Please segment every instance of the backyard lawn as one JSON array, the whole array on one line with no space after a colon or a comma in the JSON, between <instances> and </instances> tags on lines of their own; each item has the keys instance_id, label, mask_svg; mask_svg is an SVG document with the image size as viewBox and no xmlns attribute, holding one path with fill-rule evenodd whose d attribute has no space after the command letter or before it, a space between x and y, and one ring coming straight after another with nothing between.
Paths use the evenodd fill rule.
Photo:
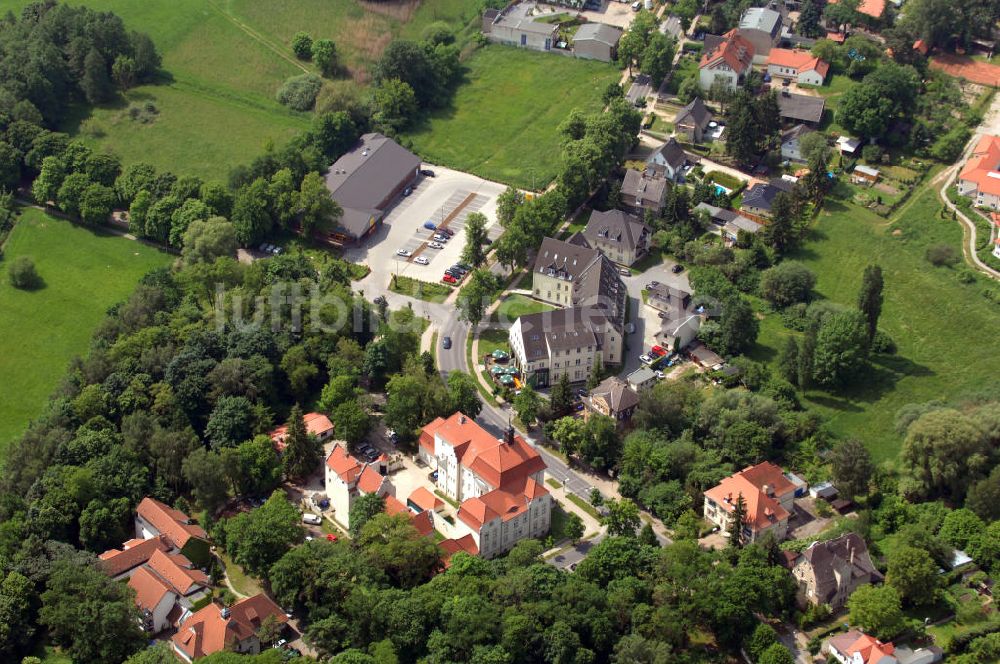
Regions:
<instances>
[{"instance_id":1,"label":"backyard lawn","mask_svg":"<svg viewBox=\"0 0 1000 664\"><path fill-rule=\"evenodd\" d=\"M430 282L399 275L390 281L390 291L431 302L439 303L443 302L451 295L453 288L447 284Z\"/></svg>"},{"instance_id":2,"label":"backyard lawn","mask_svg":"<svg viewBox=\"0 0 1000 664\"><path fill-rule=\"evenodd\" d=\"M110 306L125 299L132 291L141 277L153 268L169 264L171 256L137 242L79 227L51 217L38 210L28 209L23 213L4 246L0 284L0 394L0 451L24 430L30 419L40 414L49 396L61 379L71 358L86 353L92 332ZM19 256L32 256L45 286L35 291L16 290L8 283L6 264Z\"/></svg>"},{"instance_id":3,"label":"backyard lawn","mask_svg":"<svg viewBox=\"0 0 1000 664\"><path fill-rule=\"evenodd\" d=\"M902 439L892 428L897 411L905 404L943 398L954 400L997 384L1000 366L989 331L1000 327L1000 307L984 298L985 280L978 278L968 285L959 281L960 268L934 268L924 257L928 246L945 242L959 250L963 234L957 223L937 217L941 206L931 188L924 186L889 221L854 205L829 199L805 247L790 258L801 261L818 275L817 291L824 297L853 308L865 265L873 261L882 266L885 282L885 300L880 326L894 339L899 349L897 355L877 357L864 382L844 393L808 392L804 401L829 417L834 433L858 438L867 444L878 462L896 459ZM791 333L782 327L779 314L765 313L755 358L774 363L785 336Z\"/></svg>"},{"instance_id":4,"label":"backyard lawn","mask_svg":"<svg viewBox=\"0 0 1000 664\"><path fill-rule=\"evenodd\" d=\"M597 113L602 107L602 96L609 83L618 80L619 71L607 64L494 45L477 50L465 63L467 80L457 91L451 104L426 118L407 134L416 152L428 161L520 187L541 190L556 176L561 159L559 125L574 108Z\"/></svg>"},{"instance_id":5,"label":"backyard lawn","mask_svg":"<svg viewBox=\"0 0 1000 664\"><path fill-rule=\"evenodd\" d=\"M517 318L524 315L552 310L556 308L554 307L532 299L526 296L518 294L513 294L504 299L498 308L495 315L496 320L513 322Z\"/></svg>"}]
</instances>

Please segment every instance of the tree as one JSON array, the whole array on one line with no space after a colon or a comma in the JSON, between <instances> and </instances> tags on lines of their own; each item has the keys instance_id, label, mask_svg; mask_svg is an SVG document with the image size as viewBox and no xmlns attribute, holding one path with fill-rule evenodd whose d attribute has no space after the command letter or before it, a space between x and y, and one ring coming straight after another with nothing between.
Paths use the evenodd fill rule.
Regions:
<instances>
[{"instance_id":1,"label":"tree","mask_svg":"<svg viewBox=\"0 0 1000 664\"><path fill-rule=\"evenodd\" d=\"M254 433L255 420L252 403L244 396L226 396L219 399L212 411L205 428L205 434L213 448L233 447L242 442L250 439Z\"/></svg>"},{"instance_id":2,"label":"tree","mask_svg":"<svg viewBox=\"0 0 1000 664\"><path fill-rule=\"evenodd\" d=\"M321 455L318 443L306 430L302 409L296 404L292 409L289 415L283 455L283 465L286 476L298 479L305 478L312 474L319 465Z\"/></svg>"},{"instance_id":3,"label":"tree","mask_svg":"<svg viewBox=\"0 0 1000 664\"><path fill-rule=\"evenodd\" d=\"M216 216L205 220L193 220L183 235L182 248L182 260L185 265L192 265L200 263L211 263L220 257L235 258L237 246L235 227L224 218Z\"/></svg>"},{"instance_id":4,"label":"tree","mask_svg":"<svg viewBox=\"0 0 1000 664\"><path fill-rule=\"evenodd\" d=\"M338 406L342 403L355 399L359 396L359 391L356 385L356 377L349 375L332 376L327 384L323 389L317 406L322 412L331 413Z\"/></svg>"},{"instance_id":5,"label":"tree","mask_svg":"<svg viewBox=\"0 0 1000 664\"><path fill-rule=\"evenodd\" d=\"M480 414L483 405L480 399L475 377L463 372L454 371L449 374L447 381L448 392L452 410L461 412L474 419Z\"/></svg>"},{"instance_id":6,"label":"tree","mask_svg":"<svg viewBox=\"0 0 1000 664\"><path fill-rule=\"evenodd\" d=\"M910 424L903 444L902 457L904 466L921 487L925 494L945 496L957 502L961 501L969 485L981 477L989 467L989 448L980 429L969 416L956 410L944 408L926 413Z\"/></svg>"},{"instance_id":7,"label":"tree","mask_svg":"<svg viewBox=\"0 0 1000 664\"><path fill-rule=\"evenodd\" d=\"M746 166L752 164L758 154L759 140L759 129L753 99L747 91L740 90L734 96L729 105L729 114L730 120L726 135L726 152L740 164Z\"/></svg>"},{"instance_id":8,"label":"tree","mask_svg":"<svg viewBox=\"0 0 1000 664\"><path fill-rule=\"evenodd\" d=\"M659 547L659 541L656 536L655 531L650 523L645 523L640 530L638 537L639 540L642 544L653 547Z\"/></svg>"},{"instance_id":9,"label":"tree","mask_svg":"<svg viewBox=\"0 0 1000 664\"><path fill-rule=\"evenodd\" d=\"M563 373L556 384L552 386L550 393L550 403L551 409L554 415L559 416L564 415L572 410L573 404L573 395L569 381L568 373Z\"/></svg>"},{"instance_id":10,"label":"tree","mask_svg":"<svg viewBox=\"0 0 1000 664\"><path fill-rule=\"evenodd\" d=\"M582 518L574 512L569 512L566 516L563 533L574 545L578 543L585 533L585 527Z\"/></svg>"},{"instance_id":11,"label":"tree","mask_svg":"<svg viewBox=\"0 0 1000 664\"><path fill-rule=\"evenodd\" d=\"M498 221L502 227L507 228L513 219L516 211L520 205L524 204L524 197L523 193L514 187L508 186L497 198L497 217Z\"/></svg>"},{"instance_id":12,"label":"tree","mask_svg":"<svg viewBox=\"0 0 1000 664\"><path fill-rule=\"evenodd\" d=\"M763 653L772 645L779 643L778 635L772 626L766 623L759 623L744 646L753 661L758 661Z\"/></svg>"},{"instance_id":13,"label":"tree","mask_svg":"<svg viewBox=\"0 0 1000 664\"><path fill-rule=\"evenodd\" d=\"M342 208L331 196L322 176L316 172L309 172L303 178L298 195L298 207L300 211L300 221L302 234L307 237L317 232L324 233L332 229L342 215Z\"/></svg>"},{"instance_id":14,"label":"tree","mask_svg":"<svg viewBox=\"0 0 1000 664\"><path fill-rule=\"evenodd\" d=\"M967 552L979 548L979 541L986 529L986 525L980 517L970 509L960 508L947 513L943 521L938 535L942 541L953 547Z\"/></svg>"},{"instance_id":15,"label":"tree","mask_svg":"<svg viewBox=\"0 0 1000 664\"><path fill-rule=\"evenodd\" d=\"M21 156L19 152L7 142L0 141L0 191L13 191L16 187L20 178L21 171L19 163Z\"/></svg>"},{"instance_id":16,"label":"tree","mask_svg":"<svg viewBox=\"0 0 1000 664\"><path fill-rule=\"evenodd\" d=\"M589 391L597 387L600 383L603 377L604 373L603 363L599 355L595 360L587 380L586 386Z\"/></svg>"},{"instance_id":17,"label":"tree","mask_svg":"<svg viewBox=\"0 0 1000 664\"><path fill-rule=\"evenodd\" d=\"M312 59L321 72L326 77L331 77L336 73L338 62L338 57L335 43L329 39L319 39L312 42L311 49Z\"/></svg>"},{"instance_id":18,"label":"tree","mask_svg":"<svg viewBox=\"0 0 1000 664\"><path fill-rule=\"evenodd\" d=\"M641 523L638 506L629 498L622 498L622 500L610 499L606 501L607 515L602 518L602 522L607 528L609 534L613 536L634 536Z\"/></svg>"},{"instance_id":19,"label":"tree","mask_svg":"<svg viewBox=\"0 0 1000 664\"><path fill-rule=\"evenodd\" d=\"M32 196L36 202L43 204L57 200L59 190L68 173L64 163L61 159L53 156L48 156L43 159L39 175L32 184Z\"/></svg>"},{"instance_id":20,"label":"tree","mask_svg":"<svg viewBox=\"0 0 1000 664\"><path fill-rule=\"evenodd\" d=\"M234 561L255 577L264 577L268 571L291 547L302 539L301 515L294 505L288 501L283 491L277 489L260 508L247 512L243 512L220 523L221 533L224 537L224 546Z\"/></svg>"},{"instance_id":21,"label":"tree","mask_svg":"<svg viewBox=\"0 0 1000 664\"><path fill-rule=\"evenodd\" d=\"M772 202L771 217L765 228L764 235L765 241L779 253L783 253L795 247L799 241L800 231L798 224L798 217L795 204L791 195L781 191L774 198Z\"/></svg>"},{"instance_id":22,"label":"tree","mask_svg":"<svg viewBox=\"0 0 1000 664\"><path fill-rule=\"evenodd\" d=\"M760 293L774 308L783 308L799 302L806 302L811 298L812 290L816 282L815 274L799 262L786 260L766 270L761 274Z\"/></svg>"},{"instance_id":23,"label":"tree","mask_svg":"<svg viewBox=\"0 0 1000 664\"><path fill-rule=\"evenodd\" d=\"M867 496L869 492L869 486L875 471L875 466L868 449L857 439L851 438L842 440L836 444L831 452L830 460L833 480L836 487L848 497Z\"/></svg>"},{"instance_id":24,"label":"tree","mask_svg":"<svg viewBox=\"0 0 1000 664\"><path fill-rule=\"evenodd\" d=\"M877 265L869 265L865 269L858 299L858 306L867 323L869 345L876 334L883 301L883 280L881 268Z\"/></svg>"},{"instance_id":25,"label":"tree","mask_svg":"<svg viewBox=\"0 0 1000 664\"><path fill-rule=\"evenodd\" d=\"M42 281L36 270L35 264L32 258L28 256L19 256L11 262L8 268L8 275L11 285L16 288L23 290L31 290L37 288L41 285Z\"/></svg>"},{"instance_id":26,"label":"tree","mask_svg":"<svg viewBox=\"0 0 1000 664\"><path fill-rule=\"evenodd\" d=\"M221 457L235 495L251 495L256 496L269 495L280 485L282 477L282 463L269 436L259 435L254 438L241 444L236 448L226 448L221 451Z\"/></svg>"},{"instance_id":27,"label":"tree","mask_svg":"<svg viewBox=\"0 0 1000 664\"><path fill-rule=\"evenodd\" d=\"M332 418L338 437L346 441L352 449L363 441L371 429L372 423L371 417L358 399L351 399L340 404L334 409Z\"/></svg>"},{"instance_id":28,"label":"tree","mask_svg":"<svg viewBox=\"0 0 1000 664\"><path fill-rule=\"evenodd\" d=\"M965 502L966 506L987 522L1000 521L1000 466L996 466L990 473L989 476L973 484L970 488Z\"/></svg>"},{"instance_id":29,"label":"tree","mask_svg":"<svg viewBox=\"0 0 1000 664\"><path fill-rule=\"evenodd\" d=\"M553 440L559 444L559 448L566 456L572 456L580 451L587 436L587 423L581 419L570 416L566 416L558 419L546 426L546 433Z\"/></svg>"},{"instance_id":30,"label":"tree","mask_svg":"<svg viewBox=\"0 0 1000 664\"><path fill-rule=\"evenodd\" d=\"M847 601L850 623L861 627L865 633L870 634L883 641L888 641L904 628L904 619L899 592L894 587L887 585L882 586L864 585L854 591Z\"/></svg>"},{"instance_id":31,"label":"tree","mask_svg":"<svg viewBox=\"0 0 1000 664\"><path fill-rule=\"evenodd\" d=\"M820 0L804 0L801 6L800 17L798 23L798 31L803 35L807 37L814 38L824 37L827 33L821 24L824 3Z\"/></svg>"},{"instance_id":32,"label":"tree","mask_svg":"<svg viewBox=\"0 0 1000 664\"><path fill-rule=\"evenodd\" d=\"M211 514L224 503L227 497L227 490L225 466L221 456L215 452L211 452L203 448L194 450L182 463L182 473L187 482L191 485L193 494L199 505Z\"/></svg>"},{"instance_id":33,"label":"tree","mask_svg":"<svg viewBox=\"0 0 1000 664\"><path fill-rule=\"evenodd\" d=\"M487 307L494 301L501 286L498 276L483 267L473 271L467 283L461 290L456 303L460 313L460 319L465 321L474 327L480 323Z\"/></svg>"},{"instance_id":34,"label":"tree","mask_svg":"<svg viewBox=\"0 0 1000 664\"><path fill-rule=\"evenodd\" d=\"M300 31L293 36L291 43L292 50L296 57L301 60L310 60L312 56L313 41L311 37L308 33Z\"/></svg>"},{"instance_id":35,"label":"tree","mask_svg":"<svg viewBox=\"0 0 1000 664\"><path fill-rule=\"evenodd\" d=\"M601 507L604 503L604 498L601 492L597 487L593 487L589 493L588 500L592 506L597 507Z\"/></svg>"},{"instance_id":36,"label":"tree","mask_svg":"<svg viewBox=\"0 0 1000 664\"><path fill-rule=\"evenodd\" d=\"M255 244L261 240L271 231L273 223L268 211L268 203L267 182L262 178L258 178L250 184L242 188L236 193L233 206L232 221L236 231L236 236L241 245L246 246Z\"/></svg>"},{"instance_id":37,"label":"tree","mask_svg":"<svg viewBox=\"0 0 1000 664\"><path fill-rule=\"evenodd\" d=\"M926 550L910 546L894 549L888 557L888 565L886 583L898 591L901 598L914 605L932 604L936 599L935 589L938 583L937 565Z\"/></svg>"},{"instance_id":38,"label":"tree","mask_svg":"<svg viewBox=\"0 0 1000 664\"><path fill-rule=\"evenodd\" d=\"M375 514L361 529L356 541L368 568L383 574L396 587L405 589L414 587L429 580L440 567L440 550L432 538L421 536L406 515L390 516L386 514ZM468 614L461 613L464 622Z\"/></svg>"},{"instance_id":39,"label":"tree","mask_svg":"<svg viewBox=\"0 0 1000 664\"><path fill-rule=\"evenodd\" d=\"M80 213L80 203L83 197L84 193L91 184L86 175L82 173L70 173L63 181L57 192L57 199L60 209L67 214L74 217L79 217Z\"/></svg>"},{"instance_id":40,"label":"tree","mask_svg":"<svg viewBox=\"0 0 1000 664\"><path fill-rule=\"evenodd\" d=\"M89 104L96 105L104 103L110 100L113 94L113 88L108 73L107 63L96 48L91 48L84 60L83 76L80 85Z\"/></svg>"},{"instance_id":41,"label":"tree","mask_svg":"<svg viewBox=\"0 0 1000 664\"><path fill-rule=\"evenodd\" d=\"M727 525L727 532L730 546L736 548L742 548L745 542L744 533L744 528L747 523L747 512L746 501L741 491L737 497L736 501L733 505L733 510L729 517Z\"/></svg>"},{"instance_id":42,"label":"tree","mask_svg":"<svg viewBox=\"0 0 1000 664\"><path fill-rule=\"evenodd\" d=\"M469 215L466 221L465 228L466 241L461 256L463 262L474 267L478 267L486 260L486 253L483 248L488 239L486 228L487 219L483 214L476 212Z\"/></svg>"},{"instance_id":43,"label":"tree","mask_svg":"<svg viewBox=\"0 0 1000 664\"><path fill-rule=\"evenodd\" d=\"M135 85L138 74L135 59L127 56L119 55L115 60L112 66L112 78L119 88L124 91L129 89Z\"/></svg>"},{"instance_id":44,"label":"tree","mask_svg":"<svg viewBox=\"0 0 1000 664\"><path fill-rule=\"evenodd\" d=\"M390 131L396 132L406 127L415 115L418 107L416 94L413 88L407 82L396 79L388 79L380 82L373 90L373 110L372 119L375 124Z\"/></svg>"},{"instance_id":45,"label":"tree","mask_svg":"<svg viewBox=\"0 0 1000 664\"><path fill-rule=\"evenodd\" d=\"M55 561L42 597L42 604L39 614L39 622L47 628L49 637L75 661L86 662L120 662L143 646L146 640L139 627L139 614L128 586L110 578L95 567L73 559Z\"/></svg>"},{"instance_id":46,"label":"tree","mask_svg":"<svg viewBox=\"0 0 1000 664\"><path fill-rule=\"evenodd\" d=\"M799 381L799 345L795 337L789 336L785 340L778 357L778 374L792 385L798 385Z\"/></svg>"},{"instance_id":47,"label":"tree","mask_svg":"<svg viewBox=\"0 0 1000 664\"><path fill-rule=\"evenodd\" d=\"M0 656L9 661L16 661L17 656L29 650L36 632L35 622L38 599L34 585L30 579L17 571L10 571L6 576L0 575Z\"/></svg>"},{"instance_id":48,"label":"tree","mask_svg":"<svg viewBox=\"0 0 1000 664\"><path fill-rule=\"evenodd\" d=\"M536 420L541 404L540 397L529 384L525 384L520 393L515 396L512 405L522 423L529 427Z\"/></svg>"},{"instance_id":49,"label":"tree","mask_svg":"<svg viewBox=\"0 0 1000 664\"><path fill-rule=\"evenodd\" d=\"M88 549L95 552L102 552L108 550L127 538L126 522L130 525L131 517L131 510L127 498L117 498L109 501L92 500L81 513L79 518L80 528L80 542Z\"/></svg>"},{"instance_id":50,"label":"tree","mask_svg":"<svg viewBox=\"0 0 1000 664\"><path fill-rule=\"evenodd\" d=\"M275 98L281 104L297 111L310 111L314 108L317 96L322 88L322 78L310 72L289 77L285 80L276 93Z\"/></svg>"},{"instance_id":51,"label":"tree","mask_svg":"<svg viewBox=\"0 0 1000 664\"><path fill-rule=\"evenodd\" d=\"M837 113L837 119L848 131L859 136L864 139L879 139L886 133L893 115L893 105L891 100L883 96L875 87L862 83L848 89L841 98Z\"/></svg>"},{"instance_id":52,"label":"tree","mask_svg":"<svg viewBox=\"0 0 1000 664\"><path fill-rule=\"evenodd\" d=\"M351 506L349 515L350 533L352 538L357 538L366 524L377 515L383 513L385 508L385 501L383 496L376 494L364 494L355 499Z\"/></svg>"},{"instance_id":53,"label":"tree","mask_svg":"<svg viewBox=\"0 0 1000 664\"><path fill-rule=\"evenodd\" d=\"M867 363L868 349L867 327L864 318L860 312L855 311L834 312L824 317L817 330L814 360L813 377L819 384L829 386L839 386L846 385L860 375Z\"/></svg>"},{"instance_id":54,"label":"tree","mask_svg":"<svg viewBox=\"0 0 1000 664\"><path fill-rule=\"evenodd\" d=\"M709 345L716 347L722 353L728 355L737 355L743 353L755 344L759 329L759 323L749 303L743 298L739 296L730 297L723 305L718 325L718 334L709 340Z\"/></svg>"},{"instance_id":55,"label":"tree","mask_svg":"<svg viewBox=\"0 0 1000 664\"><path fill-rule=\"evenodd\" d=\"M779 643L775 643L770 646L763 652L758 660L758 664L795 664L795 660L791 652L783 645Z\"/></svg>"},{"instance_id":56,"label":"tree","mask_svg":"<svg viewBox=\"0 0 1000 664\"><path fill-rule=\"evenodd\" d=\"M650 35L646 46L641 55L640 71L650 76L654 87L658 87L670 71L675 53L676 42L670 37L658 31L654 31Z\"/></svg>"}]
</instances>

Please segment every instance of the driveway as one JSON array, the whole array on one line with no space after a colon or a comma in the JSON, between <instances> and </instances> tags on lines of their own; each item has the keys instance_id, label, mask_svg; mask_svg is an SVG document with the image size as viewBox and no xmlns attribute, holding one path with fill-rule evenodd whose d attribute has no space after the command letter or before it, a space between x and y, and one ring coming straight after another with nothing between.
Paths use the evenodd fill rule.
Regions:
<instances>
[{"instance_id":1,"label":"driveway","mask_svg":"<svg viewBox=\"0 0 1000 664\"><path fill-rule=\"evenodd\" d=\"M632 319L637 330L628 337L628 349L623 369L623 376L642 366L638 358L643 353L643 349L650 347L655 343L654 334L660 330L660 321L655 310L643 304L641 294L646 285L653 280L684 291L691 292L686 270L678 274L671 273L671 269L676 262L666 257L663 263L653 267L640 274L622 278L626 285L630 300L630 311L635 314Z\"/></svg>"},{"instance_id":2,"label":"driveway","mask_svg":"<svg viewBox=\"0 0 1000 664\"><path fill-rule=\"evenodd\" d=\"M491 238L499 235L500 229L496 222L496 199L506 186L454 170L428 165L435 173L435 177L419 177L411 195L403 198L389 213L376 231L359 245L345 248L342 256L350 262L368 264L372 272L359 286L368 292L368 281L383 287L387 286L391 274L395 273L430 282L439 281L444 270L458 261L465 239L463 231L468 215L477 211L488 218L487 228ZM435 233L422 225L429 221L438 226L444 221L455 234L441 250L430 249L427 245ZM429 259L431 264L425 266L412 262L412 258L419 255ZM395 255L398 249L406 249L415 255L408 259Z\"/></svg>"},{"instance_id":3,"label":"driveway","mask_svg":"<svg viewBox=\"0 0 1000 664\"><path fill-rule=\"evenodd\" d=\"M537 3L541 12L562 13L572 14L577 13L581 14L589 21L612 25L627 29L635 18L636 12L631 9L631 2L619 2L612 0L603 0L601 10L585 10L581 12L575 12L571 9L563 6L550 5L542 3Z\"/></svg>"}]
</instances>

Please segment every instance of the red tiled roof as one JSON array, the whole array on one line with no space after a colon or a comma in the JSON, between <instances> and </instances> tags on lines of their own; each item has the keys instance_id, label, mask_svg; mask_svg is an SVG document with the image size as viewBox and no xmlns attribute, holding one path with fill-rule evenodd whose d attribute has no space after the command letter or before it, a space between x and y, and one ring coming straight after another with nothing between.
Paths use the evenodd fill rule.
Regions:
<instances>
[{"instance_id":1,"label":"red tiled roof","mask_svg":"<svg viewBox=\"0 0 1000 664\"><path fill-rule=\"evenodd\" d=\"M205 530L197 525L190 523L191 519L185 514L168 506L157 500L147 496L139 504L137 508L137 514L156 529L161 534L166 535L176 548L183 548L191 538L207 540L208 536Z\"/></svg>"},{"instance_id":2,"label":"red tiled roof","mask_svg":"<svg viewBox=\"0 0 1000 664\"><path fill-rule=\"evenodd\" d=\"M188 595L209 584L208 576L197 569L191 569L191 562L185 557L181 555L171 555L158 551L153 554L148 563L148 567L168 583L182 596Z\"/></svg>"},{"instance_id":3,"label":"red tiled roof","mask_svg":"<svg viewBox=\"0 0 1000 664\"><path fill-rule=\"evenodd\" d=\"M135 603L142 610L152 611L161 601L166 594L173 592L172 588L163 580L145 567L138 569L129 579L128 586L136 592Z\"/></svg>"},{"instance_id":4,"label":"red tiled roof","mask_svg":"<svg viewBox=\"0 0 1000 664\"><path fill-rule=\"evenodd\" d=\"M116 576L147 562L155 551L167 551L170 547L166 540L166 536L161 536L148 539L133 539L124 543L122 550L112 549L100 554L101 566L105 573L112 577Z\"/></svg>"},{"instance_id":5,"label":"red tiled roof","mask_svg":"<svg viewBox=\"0 0 1000 664\"><path fill-rule=\"evenodd\" d=\"M363 468L358 478L357 487L360 492L367 494L374 494L379 492L382 488L385 479L378 471L375 467L366 464Z\"/></svg>"},{"instance_id":6,"label":"red tiled roof","mask_svg":"<svg viewBox=\"0 0 1000 664\"><path fill-rule=\"evenodd\" d=\"M875 18L881 18L884 13L886 4L884 0L860 0L856 10L859 13ZM829 4L837 4L837 0L829 0Z\"/></svg>"},{"instance_id":7,"label":"red tiled roof","mask_svg":"<svg viewBox=\"0 0 1000 664\"><path fill-rule=\"evenodd\" d=\"M477 531L486 523L496 518L507 521L526 511L531 501L549 493L545 488L531 478L527 478L520 486L493 490L479 497L467 499L461 504L458 515L461 520Z\"/></svg>"},{"instance_id":8,"label":"red tiled roof","mask_svg":"<svg viewBox=\"0 0 1000 664\"><path fill-rule=\"evenodd\" d=\"M287 618L282 610L265 595L259 594L240 601L230 607L230 614L228 618L222 617L222 609L214 604L210 604L189 617L180 627L172 639L175 645L191 659L200 658L223 650L232 643L252 637L268 615L272 615L281 623L287 623Z\"/></svg>"},{"instance_id":9,"label":"red tiled roof","mask_svg":"<svg viewBox=\"0 0 1000 664\"><path fill-rule=\"evenodd\" d=\"M732 511L739 495L743 496L746 505L747 521L753 531L760 531L772 524L788 518L789 514L780 504L778 499L790 491L794 492L795 488L784 476L780 468L768 461L748 468L726 478L716 486L705 492L705 496L728 512ZM773 493L773 497L762 489L766 486Z\"/></svg>"},{"instance_id":10,"label":"red tiled roof","mask_svg":"<svg viewBox=\"0 0 1000 664\"><path fill-rule=\"evenodd\" d=\"M737 73L742 73L750 67L754 56L754 47L752 43L738 34L737 30L733 29L723 35L723 39L715 49L704 54L698 67L703 68L707 67L714 68L723 61Z\"/></svg>"},{"instance_id":11,"label":"red tiled roof","mask_svg":"<svg viewBox=\"0 0 1000 664\"><path fill-rule=\"evenodd\" d=\"M843 43L846 39L846 34L839 32L827 32L826 38L836 43Z\"/></svg>"},{"instance_id":12,"label":"red tiled roof","mask_svg":"<svg viewBox=\"0 0 1000 664\"><path fill-rule=\"evenodd\" d=\"M435 434L453 447L460 464L471 470L495 489L513 482L520 483L528 477L546 468L546 464L539 454L519 436L514 436L512 443L497 439L464 414L457 412L446 419L438 418L423 428L421 435L421 445L426 448L425 436L429 437L431 449Z\"/></svg>"},{"instance_id":13,"label":"red tiled roof","mask_svg":"<svg viewBox=\"0 0 1000 664\"><path fill-rule=\"evenodd\" d=\"M463 551L473 556L478 555L478 548L472 535L468 534L459 539L447 539L440 542L438 546L444 553L442 557L445 567L450 566L450 562L453 555L459 551Z\"/></svg>"},{"instance_id":14,"label":"red tiled roof","mask_svg":"<svg viewBox=\"0 0 1000 664\"><path fill-rule=\"evenodd\" d=\"M1000 173L997 168L1000 164L1000 137L984 135L977 144L970 158L959 175L959 179L974 183L980 192L995 195L1000 195Z\"/></svg>"},{"instance_id":15,"label":"red tiled roof","mask_svg":"<svg viewBox=\"0 0 1000 664\"><path fill-rule=\"evenodd\" d=\"M321 413L312 412L304 415L303 418L307 433L311 434L318 437L322 437L326 434L333 431L334 426L328 417ZM288 428L287 424L278 427L271 432L270 436L275 445L276 449L280 451L284 449Z\"/></svg>"},{"instance_id":16,"label":"red tiled roof","mask_svg":"<svg viewBox=\"0 0 1000 664\"><path fill-rule=\"evenodd\" d=\"M410 494L408 500L421 509L433 511L444 506L444 502L424 487L419 487Z\"/></svg>"},{"instance_id":17,"label":"red tiled roof","mask_svg":"<svg viewBox=\"0 0 1000 664\"><path fill-rule=\"evenodd\" d=\"M814 70L822 77L825 77L829 69L829 64L807 51L796 49L789 49L773 48L769 53L767 64L794 69L798 74Z\"/></svg>"},{"instance_id":18,"label":"red tiled roof","mask_svg":"<svg viewBox=\"0 0 1000 664\"><path fill-rule=\"evenodd\" d=\"M332 450L326 461L327 466L332 470L344 481L348 483L354 482L362 472L363 468L361 463L355 458L348 453L344 447L338 444Z\"/></svg>"},{"instance_id":19,"label":"red tiled roof","mask_svg":"<svg viewBox=\"0 0 1000 664\"><path fill-rule=\"evenodd\" d=\"M421 535L426 536L431 534L434 530L429 512L422 512L419 514L414 514L407 506L391 495L385 495L385 512L391 516L400 514L404 514L409 518L411 523Z\"/></svg>"},{"instance_id":20,"label":"red tiled roof","mask_svg":"<svg viewBox=\"0 0 1000 664\"><path fill-rule=\"evenodd\" d=\"M861 634L853 644L849 645L845 654L851 657L856 653L860 654L862 661L866 664L877 664L884 657L888 657L893 655L895 651L895 646L891 643L884 643L866 634Z\"/></svg>"},{"instance_id":21,"label":"red tiled roof","mask_svg":"<svg viewBox=\"0 0 1000 664\"><path fill-rule=\"evenodd\" d=\"M917 39L913 45L913 49L917 51L922 55L926 55L929 53L930 49L926 42L922 39Z\"/></svg>"},{"instance_id":22,"label":"red tiled roof","mask_svg":"<svg viewBox=\"0 0 1000 664\"><path fill-rule=\"evenodd\" d=\"M412 515L412 512L406 506L392 495L388 495L384 497L384 510L388 515L393 516L400 514Z\"/></svg>"}]
</instances>

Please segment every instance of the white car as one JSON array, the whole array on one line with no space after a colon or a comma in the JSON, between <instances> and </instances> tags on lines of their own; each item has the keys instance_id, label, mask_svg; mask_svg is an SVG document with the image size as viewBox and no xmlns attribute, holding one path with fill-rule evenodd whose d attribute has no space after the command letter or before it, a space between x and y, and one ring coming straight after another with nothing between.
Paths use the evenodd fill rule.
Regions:
<instances>
[{"instance_id":1,"label":"white car","mask_svg":"<svg viewBox=\"0 0 1000 664\"><path fill-rule=\"evenodd\" d=\"M639 356L639 360L644 364L648 365L652 363L653 359L648 355L644 355Z\"/></svg>"},{"instance_id":2,"label":"white car","mask_svg":"<svg viewBox=\"0 0 1000 664\"><path fill-rule=\"evenodd\" d=\"M663 371L658 370L654 372L657 379L664 379L665 375Z\"/></svg>"},{"instance_id":3,"label":"white car","mask_svg":"<svg viewBox=\"0 0 1000 664\"><path fill-rule=\"evenodd\" d=\"M414 263L421 265L428 265L430 260L422 256L417 256L419 257L414 258Z\"/></svg>"},{"instance_id":4,"label":"white car","mask_svg":"<svg viewBox=\"0 0 1000 664\"><path fill-rule=\"evenodd\" d=\"M428 244L429 249L430 248L435 249L443 249L444 245L438 242L434 241L433 241Z\"/></svg>"},{"instance_id":5,"label":"white car","mask_svg":"<svg viewBox=\"0 0 1000 664\"><path fill-rule=\"evenodd\" d=\"M442 243L447 242L449 238L446 236L442 234L435 234L433 237L434 240L440 243Z\"/></svg>"},{"instance_id":6,"label":"white car","mask_svg":"<svg viewBox=\"0 0 1000 664\"><path fill-rule=\"evenodd\" d=\"M322 523L322 519L320 516L313 513L307 513L302 514L302 522L311 525L319 525Z\"/></svg>"},{"instance_id":7,"label":"white car","mask_svg":"<svg viewBox=\"0 0 1000 664\"><path fill-rule=\"evenodd\" d=\"M404 249L398 249L396 253L398 256L405 257L410 257L412 254L412 252Z\"/></svg>"}]
</instances>

